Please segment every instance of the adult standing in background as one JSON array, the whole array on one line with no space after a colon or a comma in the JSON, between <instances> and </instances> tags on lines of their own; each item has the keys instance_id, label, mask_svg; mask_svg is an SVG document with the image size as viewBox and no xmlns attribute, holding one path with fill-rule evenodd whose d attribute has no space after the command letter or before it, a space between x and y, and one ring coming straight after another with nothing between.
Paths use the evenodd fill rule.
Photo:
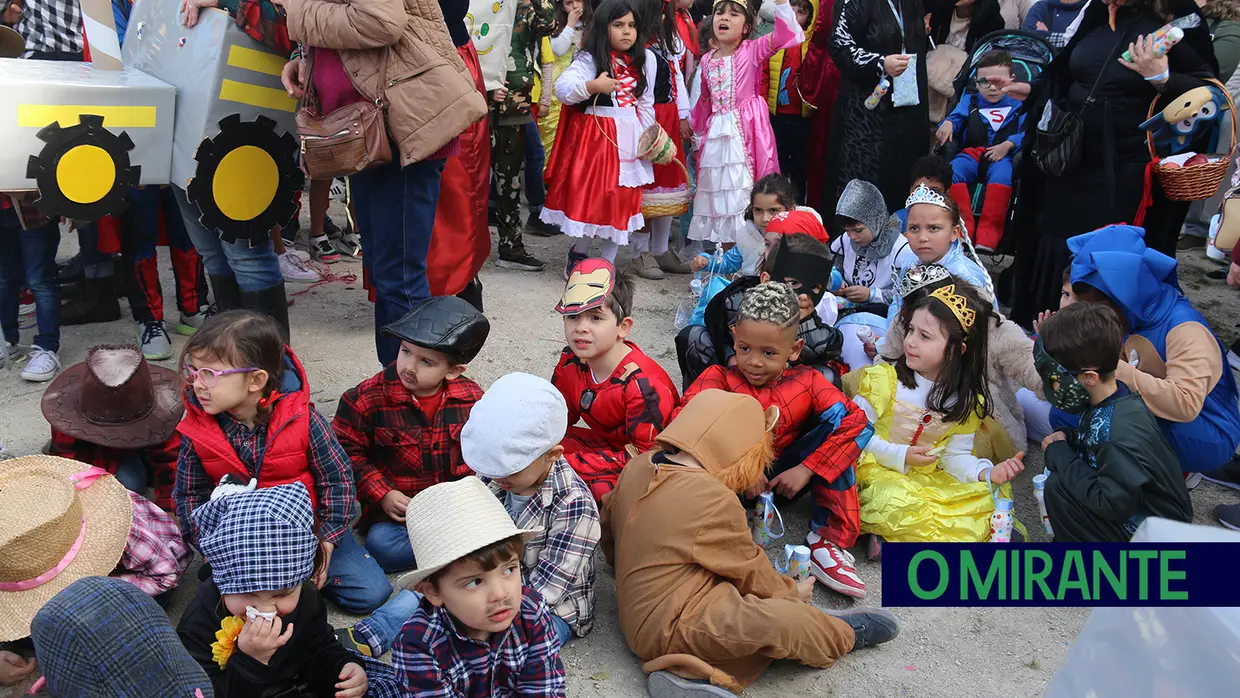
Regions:
<instances>
[{"instance_id":1,"label":"adult standing in background","mask_svg":"<svg viewBox=\"0 0 1240 698\"><path fill-rule=\"evenodd\" d=\"M487 112L486 104L450 36L440 8L434 0L274 0L285 8L290 37L310 48L309 57L291 60L284 70L286 88L298 95L311 86L316 92L325 113L358 100L381 100L386 108L387 131L394 144L392 162L359 173L352 178L354 204L375 295L375 339L379 361L385 366L395 360L400 340L382 335L380 328L402 317L430 294L426 270L426 260L436 213L444 158L459 151L457 136ZM307 85L310 61L317 62L312 85Z\"/></svg>"},{"instance_id":2,"label":"adult standing in background","mask_svg":"<svg viewBox=\"0 0 1240 698\"><path fill-rule=\"evenodd\" d=\"M930 18L929 36L936 45L952 45L970 54L979 39L991 33L1005 28L999 0L944 0L929 0Z\"/></svg>"}]
</instances>

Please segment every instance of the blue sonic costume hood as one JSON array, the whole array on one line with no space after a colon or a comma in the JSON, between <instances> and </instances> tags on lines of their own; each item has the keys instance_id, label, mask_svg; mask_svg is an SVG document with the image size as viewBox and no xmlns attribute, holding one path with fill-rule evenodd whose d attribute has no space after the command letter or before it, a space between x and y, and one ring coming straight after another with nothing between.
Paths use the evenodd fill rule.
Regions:
<instances>
[{"instance_id":1,"label":"blue sonic costume hood","mask_svg":"<svg viewBox=\"0 0 1240 698\"><path fill-rule=\"evenodd\" d=\"M1083 282L1099 290L1115 303L1124 314L1131 332L1148 340L1163 360L1167 362L1166 341L1168 333L1178 325L1194 321L1209 329L1209 323L1189 302L1178 285L1176 259L1145 247L1143 228L1116 224L1067 240L1072 256L1070 279L1072 283ZM1230 460L1240 440L1240 411L1237 407L1237 386L1226 359L1226 350L1215 336L1223 368L1221 378L1207 396L1198 418L1188 423L1158 420L1186 472L1207 472L1222 466Z\"/></svg>"}]
</instances>

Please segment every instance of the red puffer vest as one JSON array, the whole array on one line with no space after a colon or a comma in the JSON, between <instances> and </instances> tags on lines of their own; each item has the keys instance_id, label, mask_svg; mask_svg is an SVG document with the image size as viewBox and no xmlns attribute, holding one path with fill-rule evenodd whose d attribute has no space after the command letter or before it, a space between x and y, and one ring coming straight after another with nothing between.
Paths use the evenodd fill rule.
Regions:
<instances>
[{"instance_id":1,"label":"red puffer vest","mask_svg":"<svg viewBox=\"0 0 1240 698\"><path fill-rule=\"evenodd\" d=\"M183 435L189 438L212 484L217 484L225 474L233 474L247 481L253 477L257 478L259 488L301 482L306 486L318 519L318 494L313 475L309 468L308 452L310 445L309 421L310 393L302 364L292 351L286 347L285 375L281 381L281 390L288 389L288 393L282 393L274 403L267 427L267 443L255 473L251 472L228 441L215 416L208 415L194 399L185 399L185 416L176 429Z\"/></svg>"}]
</instances>

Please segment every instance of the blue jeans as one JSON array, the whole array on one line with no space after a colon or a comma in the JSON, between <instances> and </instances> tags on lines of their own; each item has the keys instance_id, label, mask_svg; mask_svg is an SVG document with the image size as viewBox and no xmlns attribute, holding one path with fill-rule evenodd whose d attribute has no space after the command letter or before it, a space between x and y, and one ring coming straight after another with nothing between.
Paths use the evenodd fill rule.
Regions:
<instances>
[{"instance_id":1,"label":"blue jeans","mask_svg":"<svg viewBox=\"0 0 1240 698\"><path fill-rule=\"evenodd\" d=\"M529 210L536 214L542 209L546 195L543 174L545 163L545 154L536 122L532 121L525 125L524 141L525 145L524 156L524 188Z\"/></svg>"},{"instance_id":2,"label":"blue jeans","mask_svg":"<svg viewBox=\"0 0 1240 698\"><path fill-rule=\"evenodd\" d=\"M375 524L371 527L366 538L365 547L386 573L400 572L415 569L416 563L407 530L403 524L387 521L383 521Z\"/></svg>"},{"instance_id":3,"label":"blue jeans","mask_svg":"<svg viewBox=\"0 0 1240 698\"><path fill-rule=\"evenodd\" d=\"M234 277L242 291L255 293L283 283L283 278L278 259L270 239L251 248L248 242L232 243L225 242L215 233L206 229L200 222L197 207L188 200L183 189L173 186L173 193L190 240L200 256L209 276Z\"/></svg>"},{"instance_id":4,"label":"blue jeans","mask_svg":"<svg viewBox=\"0 0 1240 698\"><path fill-rule=\"evenodd\" d=\"M351 531L345 533L335 547L328 569L328 579L323 591L326 596L334 601L345 611L357 614L369 613L383 604L391 594L392 588L385 574L378 564L356 540Z\"/></svg>"},{"instance_id":5,"label":"blue jeans","mask_svg":"<svg viewBox=\"0 0 1240 698\"><path fill-rule=\"evenodd\" d=\"M128 451L118 464L113 476L128 490L143 496L148 484L148 478L147 465L139 451Z\"/></svg>"},{"instance_id":6,"label":"blue jeans","mask_svg":"<svg viewBox=\"0 0 1240 698\"><path fill-rule=\"evenodd\" d=\"M570 625L558 616L553 613L551 614L552 624L556 634L559 647L563 647L570 640L575 636Z\"/></svg>"},{"instance_id":7,"label":"blue jeans","mask_svg":"<svg viewBox=\"0 0 1240 698\"><path fill-rule=\"evenodd\" d=\"M407 589L402 589L370 616L354 625L354 630L358 637L370 647L373 656L378 657L387 652L392 647L404 624L418 608L423 597L420 593Z\"/></svg>"},{"instance_id":8,"label":"blue jeans","mask_svg":"<svg viewBox=\"0 0 1240 698\"><path fill-rule=\"evenodd\" d=\"M23 286L27 286L35 297L37 329L33 343L36 347L57 353L60 343L60 290L57 280L56 254L60 240L60 231L56 221L35 229L22 229L16 212L11 209L2 209L0 213L0 325L6 342L15 344L20 340L18 319L19 297Z\"/></svg>"},{"instance_id":9,"label":"blue jeans","mask_svg":"<svg viewBox=\"0 0 1240 698\"><path fill-rule=\"evenodd\" d=\"M419 161L401 168L397 157L389 164L364 171L351 178L353 199L363 250L363 262L375 293L375 341L379 362L385 366L395 361L400 343L398 338L383 335L382 328L406 315L417 304L431 295L426 274L426 260L436 213L444 160Z\"/></svg>"}]
</instances>

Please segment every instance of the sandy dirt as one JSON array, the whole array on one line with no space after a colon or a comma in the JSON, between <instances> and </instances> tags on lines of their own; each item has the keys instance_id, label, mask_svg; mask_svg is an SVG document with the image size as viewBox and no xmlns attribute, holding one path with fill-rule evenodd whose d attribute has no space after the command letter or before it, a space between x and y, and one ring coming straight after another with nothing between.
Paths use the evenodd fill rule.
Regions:
<instances>
[{"instance_id":1,"label":"sandy dirt","mask_svg":"<svg viewBox=\"0 0 1240 698\"><path fill-rule=\"evenodd\" d=\"M1021 697L1041 695L1063 660L1087 615L1087 609L1035 609L895 608L903 627L895 642L846 657L830 670L814 670L789 662L778 662L746 692L746 696L914 696L919 698L1000 695ZM564 340L561 321L552 309L563 286L560 270L569 241L564 236L547 240L526 236L530 252L551 262L544 273L507 271L488 264L481 272L491 337L467 374L485 387L505 373L518 370L549 377ZM374 353L372 311L360 286L333 282L296 296L290 312L293 346L305 364L317 407L330 418L341 393L380 369ZM599 555L596 623L589 637L572 641L564 651L570 696L645 696L645 682L637 660L628 650L618 629L613 573ZM633 339L680 383L673 341L675 308L687 295L687 276L671 276L660 283L638 279ZM49 436L38 403L46 385L22 382L16 370L0 371L0 438L15 455L38 452ZM1239 315L1234 292L1221 281L1207 280L1204 272L1218 268L1199 251L1181 257L1183 286L1228 343L1236 338ZM123 307L125 321L63 329L61 358L66 366L83 360L89 345L136 341L136 327ZM1025 473L1015 484L1018 518L1035 526L1038 519L1029 473L1042 471L1041 452L1030 443ZM1214 525L1210 514L1215 504L1239 501L1236 492L1205 482L1192 494L1196 522ZM783 512L788 532L783 542L800 543L808 529L808 499ZM868 605L882 605L882 565L861 560L857 569L869 587ZM194 592L195 578L191 572L168 606L174 621ZM814 601L824 608L851 608L853 601L819 586ZM160 250L167 309L175 309L167 252ZM330 267L335 274L361 273L361 264L347 259ZM62 242L62 257L73 253L77 241L71 234ZM346 625L351 617L336 612L334 625ZM186 339L173 335L177 352ZM290 295L305 288L289 285ZM1038 526L1033 538L1045 540Z\"/></svg>"}]
</instances>

